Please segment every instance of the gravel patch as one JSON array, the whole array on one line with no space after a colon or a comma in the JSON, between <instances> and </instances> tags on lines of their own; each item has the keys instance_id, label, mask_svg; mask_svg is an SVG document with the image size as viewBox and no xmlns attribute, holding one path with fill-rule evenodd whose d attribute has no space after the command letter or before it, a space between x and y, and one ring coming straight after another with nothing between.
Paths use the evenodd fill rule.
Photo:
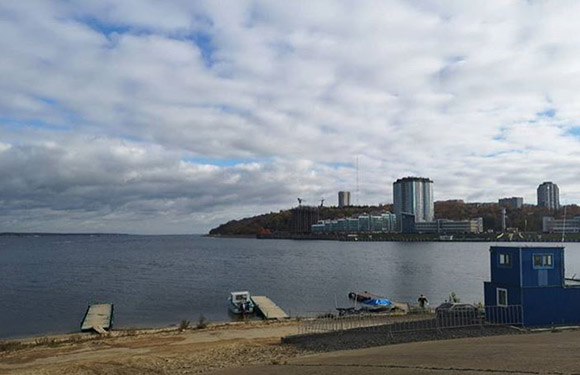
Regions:
<instances>
[{"instance_id":1,"label":"gravel patch","mask_svg":"<svg viewBox=\"0 0 580 375\"><path fill-rule=\"evenodd\" d=\"M526 332L513 327L501 326L484 326L453 328L447 328L439 330L433 329L427 330L391 333L390 327L386 325L369 328L359 328L342 331L312 334L306 334L283 337L282 343L293 345L303 350L323 352L355 349L423 341L446 340L462 338L502 335L521 334Z\"/></svg>"}]
</instances>

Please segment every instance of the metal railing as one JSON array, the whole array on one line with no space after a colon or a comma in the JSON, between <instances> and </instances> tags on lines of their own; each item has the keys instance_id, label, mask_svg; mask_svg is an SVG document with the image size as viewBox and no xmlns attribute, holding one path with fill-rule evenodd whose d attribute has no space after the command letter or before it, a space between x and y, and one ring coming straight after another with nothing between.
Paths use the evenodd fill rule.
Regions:
<instances>
[{"instance_id":1,"label":"metal railing","mask_svg":"<svg viewBox=\"0 0 580 375\"><path fill-rule=\"evenodd\" d=\"M509 306L491 306L476 310L462 311L441 311L437 312L429 311L403 315L399 314L384 314L370 313L340 316L330 313L320 314L316 317L304 318L299 327L299 334L333 332L354 329L361 329L392 334L403 332L408 332L428 330L438 330L464 327L522 325L522 312L520 304Z\"/></svg>"}]
</instances>

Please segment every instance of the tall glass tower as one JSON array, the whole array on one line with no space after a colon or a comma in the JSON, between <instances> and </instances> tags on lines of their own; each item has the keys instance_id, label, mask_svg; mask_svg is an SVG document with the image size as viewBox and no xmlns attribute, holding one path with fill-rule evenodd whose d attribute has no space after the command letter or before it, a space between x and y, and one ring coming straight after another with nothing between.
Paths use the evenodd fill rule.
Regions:
<instances>
[{"instance_id":1,"label":"tall glass tower","mask_svg":"<svg viewBox=\"0 0 580 375\"><path fill-rule=\"evenodd\" d=\"M393 184L393 194L394 212L396 216L398 230L402 231L402 214L413 215L415 222L430 222L434 220L433 183L433 181L427 178L415 177L405 177L397 180Z\"/></svg>"},{"instance_id":2,"label":"tall glass tower","mask_svg":"<svg viewBox=\"0 0 580 375\"><path fill-rule=\"evenodd\" d=\"M351 195L350 191L339 191L338 194L338 207L347 207L351 205Z\"/></svg>"}]
</instances>

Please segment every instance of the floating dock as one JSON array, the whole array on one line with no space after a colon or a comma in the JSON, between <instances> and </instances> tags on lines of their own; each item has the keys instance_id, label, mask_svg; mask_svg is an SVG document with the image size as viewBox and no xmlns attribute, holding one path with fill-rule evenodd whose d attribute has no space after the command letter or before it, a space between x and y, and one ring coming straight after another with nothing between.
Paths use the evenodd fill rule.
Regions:
<instances>
[{"instance_id":1,"label":"floating dock","mask_svg":"<svg viewBox=\"0 0 580 375\"><path fill-rule=\"evenodd\" d=\"M112 329L113 317L113 313L114 309L113 304L93 304L88 306L87 310L83 319L81 323L81 331L90 331L92 330L102 334L107 330Z\"/></svg>"},{"instance_id":2,"label":"floating dock","mask_svg":"<svg viewBox=\"0 0 580 375\"><path fill-rule=\"evenodd\" d=\"M289 317L279 306L275 304L272 300L265 296L253 296L252 299L256 307L266 320L275 320L288 319Z\"/></svg>"}]
</instances>

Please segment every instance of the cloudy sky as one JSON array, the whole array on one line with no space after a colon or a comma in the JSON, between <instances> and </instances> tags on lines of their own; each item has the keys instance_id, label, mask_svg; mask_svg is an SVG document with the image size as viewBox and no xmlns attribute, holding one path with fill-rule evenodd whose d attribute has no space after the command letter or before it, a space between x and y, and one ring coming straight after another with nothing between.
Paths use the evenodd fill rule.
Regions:
<instances>
[{"instance_id":1,"label":"cloudy sky","mask_svg":"<svg viewBox=\"0 0 580 375\"><path fill-rule=\"evenodd\" d=\"M392 203L392 182L399 177L413 175L433 178L435 200L495 201L502 196L523 196L526 203L535 203L535 189L542 181L551 180L560 186L563 203L580 203L580 26L578 1L212 1L104 0L68 1L2 0L0 10L0 231L171 233L202 233L227 220L291 207L299 196L311 203L337 204L337 190L356 190L356 159L359 163L359 204Z\"/></svg>"}]
</instances>

